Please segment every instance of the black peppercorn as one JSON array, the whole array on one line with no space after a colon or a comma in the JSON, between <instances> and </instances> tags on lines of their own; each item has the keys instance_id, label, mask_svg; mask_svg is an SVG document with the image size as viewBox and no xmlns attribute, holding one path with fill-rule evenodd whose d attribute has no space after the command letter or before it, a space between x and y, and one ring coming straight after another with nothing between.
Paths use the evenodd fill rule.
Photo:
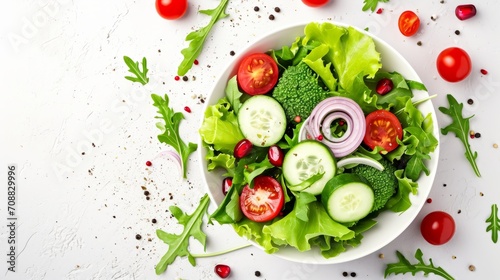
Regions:
<instances>
[{"instance_id":1,"label":"black peppercorn","mask_svg":"<svg viewBox=\"0 0 500 280\"><path fill-rule=\"evenodd\" d=\"M279 7L275 7L274 10L275 12L279 13L281 11Z\"/></svg>"},{"instance_id":2,"label":"black peppercorn","mask_svg":"<svg viewBox=\"0 0 500 280\"><path fill-rule=\"evenodd\" d=\"M183 81L188 81L188 77L186 76L184 76L182 77Z\"/></svg>"},{"instance_id":3,"label":"black peppercorn","mask_svg":"<svg viewBox=\"0 0 500 280\"><path fill-rule=\"evenodd\" d=\"M272 20L276 19L275 18L275 16L271 14L270 16L269 14L269 19Z\"/></svg>"},{"instance_id":4,"label":"black peppercorn","mask_svg":"<svg viewBox=\"0 0 500 280\"><path fill-rule=\"evenodd\" d=\"M254 8L254 12L255 10L256 12L260 10L261 9L257 6L255 6Z\"/></svg>"},{"instance_id":5,"label":"black peppercorn","mask_svg":"<svg viewBox=\"0 0 500 280\"><path fill-rule=\"evenodd\" d=\"M346 277L349 275L348 273L344 271L342 274L345 278Z\"/></svg>"},{"instance_id":6,"label":"black peppercorn","mask_svg":"<svg viewBox=\"0 0 500 280\"><path fill-rule=\"evenodd\" d=\"M356 273L354 272L352 272L350 273L351 277L356 277Z\"/></svg>"},{"instance_id":7,"label":"black peppercorn","mask_svg":"<svg viewBox=\"0 0 500 280\"><path fill-rule=\"evenodd\" d=\"M260 277L261 276L261 272L259 271L255 271L255 276Z\"/></svg>"},{"instance_id":8,"label":"black peppercorn","mask_svg":"<svg viewBox=\"0 0 500 280\"><path fill-rule=\"evenodd\" d=\"M139 234L136 234L136 239L139 240L143 237Z\"/></svg>"}]
</instances>

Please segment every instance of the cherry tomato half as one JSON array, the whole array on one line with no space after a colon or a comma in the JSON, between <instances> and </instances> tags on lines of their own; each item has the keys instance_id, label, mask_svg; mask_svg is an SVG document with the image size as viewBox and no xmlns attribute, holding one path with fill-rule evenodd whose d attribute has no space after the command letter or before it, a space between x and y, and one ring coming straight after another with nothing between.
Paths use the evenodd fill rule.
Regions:
<instances>
[{"instance_id":1,"label":"cherry tomato half","mask_svg":"<svg viewBox=\"0 0 500 280\"><path fill-rule=\"evenodd\" d=\"M256 222L265 222L274 219L282 210L284 203L284 195L282 187L278 181L272 177L264 175L261 175L254 178L254 185L252 189L247 185L244 187L240 196L240 207L244 215L249 219Z\"/></svg>"},{"instance_id":2,"label":"cherry tomato half","mask_svg":"<svg viewBox=\"0 0 500 280\"><path fill-rule=\"evenodd\" d=\"M330 1L328 0L302 0L302 2L308 6L313 7L319 7L324 5Z\"/></svg>"},{"instance_id":3,"label":"cherry tomato half","mask_svg":"<svg viewBox=\"0 0 500 280\"><path fill-rule=\"evenodd\" d=\"M179 18L183 16L187 10L188 4L187 5L187 0L156 0L156 8L159 15L164 18L170 20L174 20Z\"/></svg>"},{"instance_id":4,"label":"cherry tomato half","mask_svg":"<svg viewBox=\"0 0 500 280\"><path fill-rule=\"evenodd\" d=\"M431 244L436 245L441 245L447 243L453 236L455 232L455 224L454 220L448 213L441 211L436 211L430 213L424 217L420 225L421 233L425 240Z\"/></svg>"},{"instance_id":5,"label":"cherry tomato half","mask_svg":"<svg viewBox=\"0 0 500 280\"><path fill-rule=\"evenodd\" d=\"M418 31L420 24L420 20L418 16L412 11L407 10L402 13L399 18L398 22L398 26L400 31L403 35L408 37L412 36Z\"/></svg>"},{"instance_id":6,"label":"cherry tomato half","mask_svg":"<svg viewBox=\"0 0 500 280\"><path fill-rule=\"evenodd\" d=\"M399 145L396 139L402 139L403 130L400 122L396 116L392 113L386 110L377 110L372 112L366 116L366 130L363 142L372 149L378 146L382 147L387 153L393 150Z\"/></svg>"},{"instance_id":7,"label":"cherry tomato half","mask_svg":"<svg viewBox=\"0 0 500 280\"><path fill-rule=\"evenodd\" d=\"M265 94L271 90L277 83L279 73L277 64L272 57L264 53L254 53L244 57L239 66L237 74L237 78L238 84L242 90L248 94L253 95Z\"/></svg>"},{"instance_id":8,"label":"cherry tomato half","mask_svg":"<svg viewBox=\"0 0 500 280\"><path fill-rule=\"evenodd\" d=\"M471 60L467 52L460 48L456 47L451 47L442 51L438 56L436 62L437 69L440 76L445 80L449 82L458 82L466 78L470 74L472 66Z\"/></svg>"}]
</instances>

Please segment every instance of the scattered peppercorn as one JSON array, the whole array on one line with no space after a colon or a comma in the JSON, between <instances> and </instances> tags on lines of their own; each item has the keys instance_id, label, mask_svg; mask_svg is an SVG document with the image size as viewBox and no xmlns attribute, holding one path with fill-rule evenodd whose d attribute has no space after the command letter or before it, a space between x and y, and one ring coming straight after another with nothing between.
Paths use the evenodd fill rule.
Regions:
<instances>
[{"instance_id":1,"label":"scattered peppercorn","mask_svg":"<svg viewBox=\"0 0 500 280\"><path fill-rule=\"evenodd\" d=\"M431 20L435 21L437 18L437 16L436 15L432 15L431 18Z\"/></svg>"},{"instance_id":2,"label":"scattered peppercorn","mask_svg":"<svg viewBox=\"0 0 500 280\"><path fill-rule=\"evenodd\" d=\"M385 257L383 253L380 253L378 257L381 259L383 259Z\"/></svg>"},{"instance_id":3,"label":"scattered peppercorn","mask_svg":"<svg viewBox=\"0 0 500 280\"><path fill-rule=\"evenodd\" d=\"M275 16L271 14L270 16L269 14L269 20L274 20L275 18Z\"/></svg>"},{"instance_id":4,"label":"scattered peppercorn","mask_svg":"<svg viewBox=\"0 0 500 280\"><path fill-rule=\"evenodd\" d=\"M180 77L178 76L176 76L173 78L177 81L181 80L180 79Z\"/></svg>"},{"instance_id":5,"label":"scattered peppercorn","mask_svg":"<svg viewBox=\"0 0 500 280\"><path fill-rule=\"evenodd\" d=\"M455 30L455 34L458 35L460 35L460 31L459 30Z\"/></svg>"},{"instance_id":6,"label":"scattered peppercorn","mask_svg":"<svg viewBox=\"0 0 500 280\"><path fill-rule=\"evenodd\" d=\"M144 195L146 196L150 195L150 192L146 190L145 192L144 190Z\"/></svg>"},{"instance_id":7,"label":"scattered peppercorn","mask_svg":"<svg viewBox=\"0 0 500 280\"><path fill-rule=\"evenodd\" d=\"M356 273L354 272L352 272L350 273L351 277L356 277Z\"/></svg>"},{"instance_id":8,"label":"scattered peppercorn","mask_svg":"<svg viewBox=\"0 0 500 280\"><path fill-rule=\"evenodd\" d=\"M468 99L467 102L470 106L471 105L474 103L473 99Z\"/></svg>"},{"instance_id":9,"label":"scattered peppercorn","mask_svg":"<svg viewBox=\"0 0 500 280\"><path fill-rule=\"evenodd\" d=\"M188 77L186 76L184 76L182 77L183 81L188 81Z\"/></svg>"},{"instance_id":10,"label":"scattered peppercorn","mask_svg":"<svg viewBox=\"0 0 500 280\"><path fill-rule=\"evenodd\" d=\"M279 13L281 11L279 7L275 7L274 10L275 12Z\"/></svg>"},{"instance_id":11,"label":"scattered peppercorn","mask_svg":"<svg viewBox=\"0 0 500 280\"><path fill-rule=\"evenodd\" d=\"M457 214L460 214L461 212L460 208L457 212Z\"/></svg>"},{"instance_id":12,"label":"scattered peppercorn","mask_svg":"<svg viewBox=\"0 0 500 280\"><path fill-rule=\"evenodd\" d=\"M441 0L440 3L443 4L446 2L443 0Z\"/></svg>"},{"instance_id":13,"label":"scattered peppercorn","mask_svg":"<svg viewBox=\"0 0 500 280\"><path fill-rule=\"evenodd\" d=\"M143 237L139 234L136 234L136 239L139 240Z\"/></svg>"},{"instance_id":14,"label":"scattered peppercorn","mask_svg":"<svg viewBox=\"0 0 500 280\"><path fill-rule=\"evenodd\" d=\"M254 12L255 10L256 12L260 10L261 9L257 6L255 6L254 8Z\"/></svg>"},{"instance_id":15,"label":"scattered peppercorn","mask_svg":"<svg viewBox=\"0 0 500 280\"><path fill-rule=\"evenodd\" d=\"M345 277L349 276L348 275L348 273L346 272L344 272L341 274Z\"/></svg>"},{"instance_id":16,"label":"scattered peppercorn","mask_svg":"<svg viewBox=\"0 0 500 280\"><path fill-rule=\"evenodd\" d=\"M493 144L493 148L497 149L498 148L498 144L494 143L496 144Z\"/></svg>"},{"instance_id":17,"label":"scattered peppercorn","mask_svg":"<svg viewBox=\"0 0 500 280\"><path fill-rule=\"evenodd\" d=\"M479 196L484 196L484 193L482 192L478 193L481 195Z\"/></svg>"},{"instance_id":18,"label":"scattered peppercorn","mask_svg":"<svg viewBox=\"0 0 500 280\"><path fill-rule=\"evenodd\" d=\"M481 136L482 135L478 132L474 134L475 138L480 138Z\"/></svg>"},{"instance_id":19,"label":"scattered peppercorn","mask_svg":"<svg viewBox=\"0 0 500 280\"><path fill-rule=\"evenodd\" d=\"M152 162L150 161L146 161L146 166L152 166Z\"/></svg>"},{"instance_id":20,"label":"scattered peppercorn","mask_svg":"<svg viewBox=\"0 0 500 280\"><path fill-rule=\"evenodd\" d=\"M256 277L260 277L261 276L261 272L259 271L255 271L255 275Z\"/></svg>"},{"instance_id":21,"label":"scattered peppercorn","mask_svg":"<svg viewBox=\"0 0 500 280\"><path fill-rule=\"evenodd\" d=\"M452 259L456 259L457 257L453 255L452 258Z\"/></svg>"},{"instance_id":22,"label":"scattered peppercorn","mask_svg":"<svg viewBox=\"0 0 500 280\"><path fill-rule=\"evenodd\" d=\"M476 269L474 265L470 265L469 268L470 271L475 271Z\"/></svg>"},{"instance_id":23,"label":"scattered peppercorn","mask_svg":"<svg viewBox=\"0 0 500 280\"><path fill-rule=\"evenodd\" d=\"M418 41L417 44L418 46L422 46L422 42L420 41Z\"/></svg>"},{"instance_id":24,"label":"scattered peppercorn","mask_svg":"<svg viewBox=\"0 0 500 280\"><path fill-rule=\"evenodd\" d=\"M235 55L235 52L234 51L230 51L230 55L233 56Z\"/></svg>"},{"instance_id":25,"label":"scattered peppercorn","mask_svg":"<svg viewBox=\"0 0 500 280\"><path fill-rule=\"evenodd\" d=\"M484 69L482 69L480 70L481 74L486 75L488 74L488 71Z\"/></svg>"},{"instance_id":26,"label":"scattered peppercorn","mask_svg":"<svg viewBox=\"0 0 500 280\"><path fill-rule=\"evenodd\" d=\"M447 185L448 184L443 184L443 187L446 187Z\"/></svg>"},{"instance_id":27,"label":"scattered peppercorn","mask_svg":"<svg viewBox=\"0 0 500 280\"><path fill-rule=\"evenodd\" d=\"M153 224L157 223L157 221L154 217L151 221Z\"/></svg>"}]
</instances>

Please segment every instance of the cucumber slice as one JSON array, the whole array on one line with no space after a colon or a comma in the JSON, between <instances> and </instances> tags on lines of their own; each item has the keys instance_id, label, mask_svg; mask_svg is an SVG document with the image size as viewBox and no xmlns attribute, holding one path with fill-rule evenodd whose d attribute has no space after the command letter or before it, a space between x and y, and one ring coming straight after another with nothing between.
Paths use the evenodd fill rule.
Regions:
<instances>
[{"instance_id":1,"label":"cucumber slice","mask_svg":"<svg viewBox=\"0 0 500 280\"><path fill-rule=\"evenodd\" d=\"M373 207L374 201L374 193L368 182L362 177L356 174L350 173L344 173L336 176L329 181L327 183L322 193L321 198L323 204L331 218L336 221L342 223L349 223L358 221L368 215Z\"/></svg>"},{"instance_id":2,"label":"cucumber slice","mask_svg":"<svg viewBox=\"0 0 500 280\"><path fill-rule=\"evenodd\" d=\"M317 195L322 193L323 189L328 181L335 176L337 168L335 159L332 154L331 150L327 146L320 142L313 140L305 140L300 142L286 153L284 158L282 167L284 176L286 181L289 185L297 185L317 174L323 173L322 177L307 188L302 191Z\"/></svg>"},{"instance_id":3,"label":"cucumber slice","mask_svg":"<svg viewBox=\"0 0 500 280\"><path fill-rule=\"evenodd\" d=\"M255 95L245 101L239 110L238 115L238 121L240 129L244 137L250 141L253 145L261 147L267 147L276 144L284 135L286 128L286 116L282 107L274 98L264 95Z\"/></svg>"}]
</instances>

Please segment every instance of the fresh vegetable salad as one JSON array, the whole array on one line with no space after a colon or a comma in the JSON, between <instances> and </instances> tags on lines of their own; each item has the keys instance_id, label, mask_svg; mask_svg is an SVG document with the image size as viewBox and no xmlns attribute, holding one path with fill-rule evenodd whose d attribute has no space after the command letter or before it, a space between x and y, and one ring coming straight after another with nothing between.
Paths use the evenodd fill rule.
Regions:
<instances>
[{"instance_id":1,"label":"fresh vegetable salad","mask_svg":"<svg viewBox=\"0 0 500 280\"><path fill-rule=\"evenodd\" d=\"M412 90L426 90L420 82L407 80L399 73L382 71L381 58L371 37L354 28L339 26L329 23L311 23L305 26L304 34L289 45L266 53L250 53L239 63L236 75L228 80L224 98L207 108L202 125L199 131L206 151L207 171L222 169L226 171L220 182L225 198L209 219L222 224L231 224L239 235L252 239L269 253L273 253L283 246L292 246L301 252L317 248L325 258L334 257L349 248L357 246L362 242L363 233L376 225L376 216L382 211L403 212L411 206L410 196L417 193L419 176L430 175L426 163L439 143L434 136L432 114L424 115L417 109L418 103L426 100L412 100Z\"/></svg>"}]
</instances>

